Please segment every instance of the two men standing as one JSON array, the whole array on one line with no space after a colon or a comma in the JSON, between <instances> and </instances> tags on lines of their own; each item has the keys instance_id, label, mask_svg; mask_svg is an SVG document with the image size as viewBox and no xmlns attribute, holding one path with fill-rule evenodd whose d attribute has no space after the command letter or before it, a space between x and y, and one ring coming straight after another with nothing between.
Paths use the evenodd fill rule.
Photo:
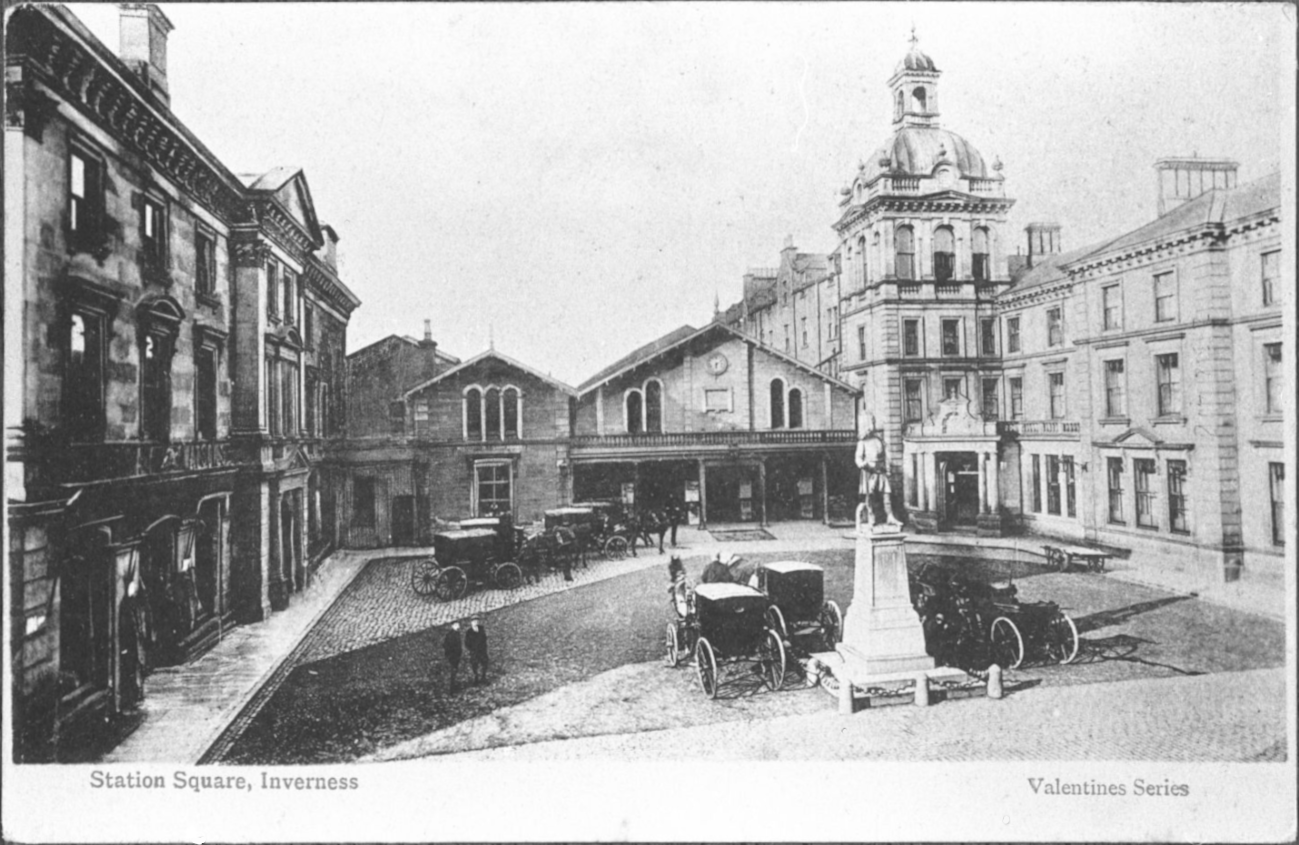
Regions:
<instances>
[{"instance_id":1,"label":"two men standing","mask_svg":"<svg viewBox=\"0 0 1299 845\"><path fill-rule=\"evenodd\" d=\"M470 622L470 629L464 633L462 640L460 621L453 622L443 640L444 654L449 667L449 689L451 693L457 692L458 669L465 650L469 652L470 667L475 683L481 683L486 680L486 674L489 665L486 633L479 619L475 617Z\"/></svg>"}]
</instances>

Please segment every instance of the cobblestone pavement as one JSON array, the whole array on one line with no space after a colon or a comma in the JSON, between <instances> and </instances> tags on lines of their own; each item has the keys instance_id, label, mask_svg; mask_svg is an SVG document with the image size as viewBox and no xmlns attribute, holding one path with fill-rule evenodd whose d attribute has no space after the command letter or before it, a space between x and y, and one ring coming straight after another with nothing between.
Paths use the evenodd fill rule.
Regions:
<instances>
[{"instance_id":1,"label":"cobblestone pavement","mask_svg":"<svg viewBox=\"0 0 1299 845\"><path fill-rule=\"evenodd\" d=\"M906 705L859 712L850 717L828 712L671 729L512 745L451 755L448 761L532 761L606 759L646 761L698 759L704 748L709 760L838 760L975 761L1023 760L1208 762L1284 760L1285 712L1285 673L1281 668L1237 673L1026 690L997 701L984 698L945 703L925 708Z\"/></svg>"},{"instance_id":2,"label":"cobblestone pavement","mask_svg":"<svg viewBox=\"0 0 1299 845\"><path fill-rule=\"evenodd\" d=\"M660 553L641 549L638 556L615 561L591 556L586 566L573 569L573 582L566 582L560 573L548 573L537 582L506 591L485 587L471 587L463 598L447 602L417 595L410 585L412 563L420 557L383 559L364 569L337 610L324 616L306 639L304 648L295 658L296 663L309 662L362 647L522 602L599 582L641 570L659 568L666 582L666 564L673 550L692 563L722 548L742 554L770 554L833 547L848 549L851 544L838 533L818 525L780 525L770 529L779 535L774 541L717 543L706 533L684 528L680 534L681 548Z\"/></svg>"},{"instance_id":3,"label":"cobblestone pavement","mask_svg":"<svg viewBox=\"0 0 1299 845\"><path fill-rule=\"evenodd\" d=\"M517 602L524 592L475 594L453 604L423 603L393 567L377 562L344 595L304 644L291 676L226 757L226 763L321 762L365 757L452 729L465 731L463 744L438 740L429 750L438 752L478 745L658 729L679 725L746 723L833 711L833 701L820 690L801 690L795 675L780 694L761 694L741 676L720 703L703 700L688 669L655 671L665 625L664 558L596 564L577 589L564 589L563 579L539 586L535 601ZM998 575L1016 577L1022 600L1057 600L1078 622L1085 646L1077 665L1026 667L1007 678L1028 692L1133 679L1178 678L1280 665L1284 655L1284 627L1273 621L1112 579L1080 573L1047 573L1027 565L1000 565ZM484 613L493 646L494 676L490 684L448 695L440 652L441 624L472 612ZM825 566L827 593L846 607L853 586L852 548L842 547L796 554ZM559 716L549 722L523 714L517 724L504 724L493 714L534 701ZM789 558L791 552L770 541L750 559ZM515 597L513 604L485 612L472 604L495 594L495 601ZM697 576L705 558L687 556L687 570Z\"/></svg>"}]
</instances>

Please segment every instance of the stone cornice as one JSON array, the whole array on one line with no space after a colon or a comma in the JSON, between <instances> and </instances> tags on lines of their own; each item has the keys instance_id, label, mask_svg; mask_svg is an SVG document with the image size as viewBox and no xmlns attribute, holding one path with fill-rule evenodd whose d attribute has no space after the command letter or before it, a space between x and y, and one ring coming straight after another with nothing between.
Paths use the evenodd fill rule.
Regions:
<instances>
[{"instance_id":1,"label":"stone cornice","mask_svg":"<svg viewBox=\"0 0 1299 845\"><path fill-rule=\"evenodd\" d=\"M1151 240L1122 250L1090 256L1063 268L1071 276L1086 278L1102 275L1117 269L1127 269L1187 252L1188 247L1212 248L1217 245L1222 229L1221 224L1203 224L1176 233L1171 237Z\"/></svg>"},{"instance_id":2,"label":"stone cornice","mask_svg":"<svg viewBox=\"0 0 1299 845\"><path fill-rule=\"evenodd\" d=\"M361 301L333 273L331 269L314 257L306 262L303 277L313 292L317 294L321 299L344 315L349 316Z\"/></svg>"},{"instance_id":3,"label":"stone cornice","mask_svg":"<svg viewBox=\"0 0 1299 845\"><path fill-rule=\"evenodd\" d=\"M112 136L227 223L242 221L246 214L237 179L220 165L206 150L202 150L174 118L125 81L130 74L115 57L97 56L68 30L58 26L50 15L58 13L31 6L15 9L10 20L7 41L13 47L6 68L18 65L108 131Z\"/></svg>"},{"instance_id":4,"label":"stone cornice","mask_svg":"<svg viewBox=\"0 0 1299 845\"><path fill-rule=\"evenodd\" d=\"M849 207L833 227L840 235L862 219L878 211L888 212L919 213L939 212L969 214L987 216L1007 213L1016 201L1010 198L990 198L950 191L927 196L891 195L876 196L859 205Z\"/></svg>"},{"instance_id":5,"label":"stone cornice","mask_svg":"<svg viewBox=\"0 0 1299 845\"><path fill-rule=\"evenodd\" d=\"M270 239L300 262L305 263L306 257L317 245L310 234L303 228L275 202L268 198L250 203L255 211L260 230Z\"/></svg>"}]
</instances>

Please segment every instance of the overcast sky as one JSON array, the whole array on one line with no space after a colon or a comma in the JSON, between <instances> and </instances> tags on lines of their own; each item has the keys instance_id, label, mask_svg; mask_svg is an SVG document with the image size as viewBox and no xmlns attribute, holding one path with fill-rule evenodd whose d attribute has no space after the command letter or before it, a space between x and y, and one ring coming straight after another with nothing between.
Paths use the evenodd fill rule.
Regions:
<instances>
[{"instance_id":1,"label":"overcast sky","mask_svg":"<svg viewBox=\"0 0 1299 845\"><path fill-rule=\"evenodd\" d=\"M234 172L289 164L304 167L320 217L339 231L345 281L363 299L348 330L351 350L393 333L419 335L427 317L442 348L465 359L487 348L490 324L498 350L574 384L628 351L684 323L700 326L711 317L715 292L725 305L738 298L745 268L774 265L786 234L805 251L832 251L839 189L892 131L886 80L906 50L911 25L940 70L941 125L968 138L989 163L999 156L1013 208L1008 236L1019 245L1026 222L1056 219L1068 250L1133 228L1155 217L1155 159L1172 155L1230 156L1239 162L1242 183L1293 161L1294 89L1294 8L1287 6L1204 4L548 4L277 4L161 5L173 22L168 61L173 110ZM116 8L71 6L114 51L117 46Z\"/></svg>"}]
</instances>

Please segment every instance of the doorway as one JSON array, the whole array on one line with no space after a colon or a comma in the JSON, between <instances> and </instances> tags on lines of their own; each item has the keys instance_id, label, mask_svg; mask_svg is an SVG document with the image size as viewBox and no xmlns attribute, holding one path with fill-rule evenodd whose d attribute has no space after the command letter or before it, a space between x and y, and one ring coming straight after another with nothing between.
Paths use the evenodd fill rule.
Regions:
<instances>
[{"instance_id":1,"label":"doorway","mask_svg":"<svg viewBox=\"0 0 1299 845\"><path fill-rule=\"evenodd\" d=\"M944 521L953 526L975 526L979 510L979 477L977 460L973 453L956 453L948 456L943 464L943 474L945 499L944 506Z\"/></svg>"},{"instance_id":2,"label":"doorway","mask_svg":"<svg viewBox=\"0 0 1299 845\"><path fill-rule=\"evenodd\" d=\"M393 544L397 546L415 546L415 497L411 495L393 496L392 505L392 530Z\"/></svg>"}]
</instances>

